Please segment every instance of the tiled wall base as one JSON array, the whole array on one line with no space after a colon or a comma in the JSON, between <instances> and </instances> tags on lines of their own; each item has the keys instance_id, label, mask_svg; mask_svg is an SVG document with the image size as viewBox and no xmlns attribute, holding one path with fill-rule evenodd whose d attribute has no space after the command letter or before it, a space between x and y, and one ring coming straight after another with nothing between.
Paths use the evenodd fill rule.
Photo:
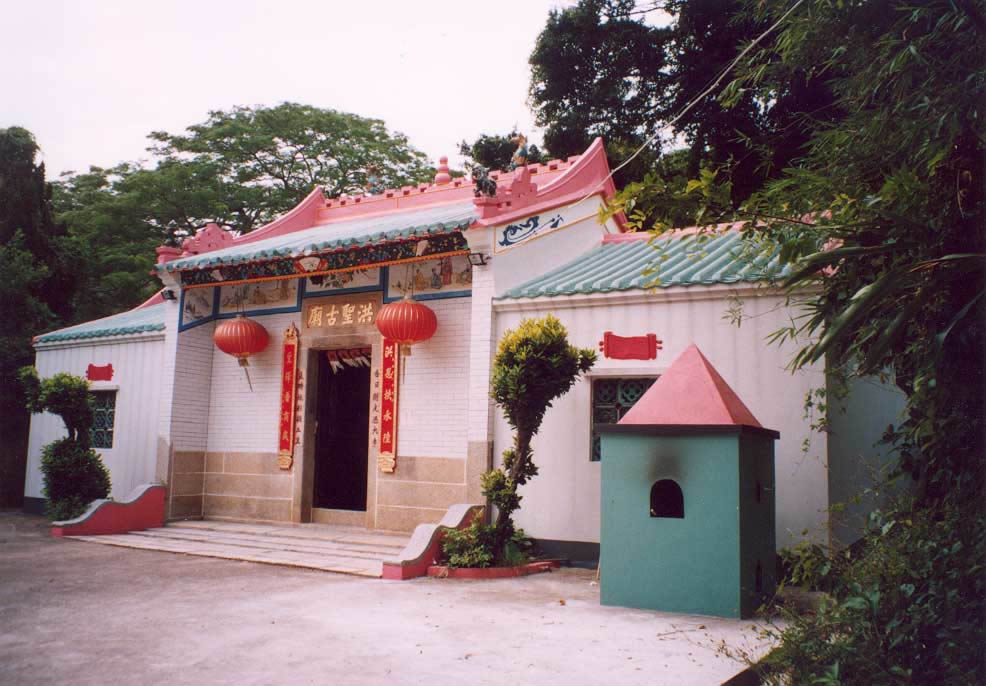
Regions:
<instances>
[{"instance_id":1,"label":"tiled wall base","mask_svg":"<svg viewBox=\"0 0 986 686\"><path fill-rule=\"evenodd\" d=\"M172 457L171 472L169 482L167 505L167 518L172 520L179 519L198 519L202 517L203 495L203 475L205 464L205 453L198 451L175 451Z\"/></svg>"},{"instance_id":2,"label":"tiled wall base","mask_svg":"<svg viewBox=\"0 0 986 686\"><path fill-rule=\"evenodd\" d=\"M376 528L397 531L413 531L418 524L439 522L451 505L468 502L468 490L466 480L467 460L455 458L410 456L398 456L396 471L392 474L379 474L377 480L377 495Z\"/></svg>"},{"instance_id":3,"label":"tiled wall base","mask_svg":"<svg viewBox=\"0 0 986 686\"><path fill-rule=\"evenodd\" d=\"M277 465L277 455L272 453L232 452L209 452L204 454L205 464L202 513L205 517L229 519L291 522L292 488L293 472L280 470Z\"/></svg>"}]
</instances>

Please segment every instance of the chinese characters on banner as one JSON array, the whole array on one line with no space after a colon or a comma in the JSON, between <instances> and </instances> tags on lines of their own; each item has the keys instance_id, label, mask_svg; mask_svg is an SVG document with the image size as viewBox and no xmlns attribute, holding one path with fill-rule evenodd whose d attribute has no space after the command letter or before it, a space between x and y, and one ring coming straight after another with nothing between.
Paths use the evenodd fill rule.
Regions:
<instances>
[{"instance_id":1,"label":"chinese characters on banner","mask_svg":"<svg viewBox=\"0 0 986 686\"><path fill-rule=\"evenodd\" d=\"M305 305L303 313L303 327L308 332L322 331L328 333L343 330L357 330L373 327L379 306L379 294L354 294L350 296L337 296L313 299Z\"/></svg>"},{"instance_id":2,"label":"chinese characters on banner","mask_svg":"<svg viewBox=\"0 0 986 686\"><path fill-rule=\"evenodd\" d=\"M372 406L379 411L379 456L378 463L381 471L391 473L395 471L396 463L397 430L398 422L398 399L399 345L392 340L384 339L381 368L375 371Z\"/></svg>"},{"instance_id":3,"label":"chinese characters on banner","mask_svg":"<svg viewBox=\"0 0 986 686\"><path fill-rule=\"evenodd\" d=\"M281 389L280 404L278 452L278 465L280 469L286 470L291 468L293 461L294 437L294 421L297 372L298 331L293 324L285 330L282 354Z\"/></svg>"}]
</instances>

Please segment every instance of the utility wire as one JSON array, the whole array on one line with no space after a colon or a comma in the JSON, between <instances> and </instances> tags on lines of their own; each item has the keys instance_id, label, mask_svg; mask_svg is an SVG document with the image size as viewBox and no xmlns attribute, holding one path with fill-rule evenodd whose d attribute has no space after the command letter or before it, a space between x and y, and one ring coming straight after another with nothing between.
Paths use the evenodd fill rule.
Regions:
<instances>
[{"instance_id":1,"label":"utility wire","mask_svg":"<svg viewBox=\"0 0 986 686\"><path fill-rule=\"evenodd\" d=\"M718 87L727 74L732 71L739 62L762 40L771 33L796 9L805 1L797 0L779 19L742 50L732 62L725 67L706 89L693 99L671 120L666 124L664 128L672 126L700 102L705 97ZM580 202L589 198L607 181L617 172L626 166L634 159L648 146L661 135L661 131L658 131L649 138L628 158L624 162L614 169L585 195Z\"/></svg>"}]
</instances>

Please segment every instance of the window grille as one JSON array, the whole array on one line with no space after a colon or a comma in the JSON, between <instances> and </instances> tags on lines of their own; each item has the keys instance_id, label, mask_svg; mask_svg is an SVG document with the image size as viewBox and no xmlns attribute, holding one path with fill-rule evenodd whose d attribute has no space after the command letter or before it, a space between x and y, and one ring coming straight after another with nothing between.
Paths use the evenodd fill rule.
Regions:
<instances>
[{"instance_id":1,"label":"window grille","mask_svg":"<svg viewBox=\"0 0 986 686\"><path fill-rule=\"evenodd\" d=\"M113 439L115 420L115 407L116 391L90 391L91 403L93 410L93 424L90 430L90 440L93 448L102 449L111 449L113 445Z\"/></svg>"},{"instance_id":2,"label":"window grille","mask_svg":"<svg viewBox=\"0 0 986 686\"><path fill-rule=\"evenodd\" d=\"M593 380L592 387L592 423L608 423L612 424L618 422L624 415L650 387L657 378L598 378ZM600 461L600 436L593 430L591 436L591 448L590 461Z\"/></svg>"}]
</instances>

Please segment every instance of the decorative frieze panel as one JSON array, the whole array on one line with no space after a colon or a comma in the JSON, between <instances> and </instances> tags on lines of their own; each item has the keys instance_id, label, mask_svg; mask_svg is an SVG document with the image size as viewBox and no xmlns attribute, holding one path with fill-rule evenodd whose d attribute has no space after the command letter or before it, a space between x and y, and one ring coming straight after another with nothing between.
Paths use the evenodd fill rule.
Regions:
<instances>
[{"instance_id":1,"label":"decorative frieze panel","mask_svg":"<svg viewBox=\"0 0 986 686\"><path fill-rule=\"evenodd\" d=\"M338 271L344 271L420 258L432 255L436 256L469 250L461 231L447 234L430 236L376 245L361 246L351 250L304 257L288 257L269 261L217 266L209 269L182 271L179 276L183 286L201 285L259 280L273 280L307 275L312 276Z\"/></svg>"},{"instance_id":2,"label":"decorative frieze panel","mask_svg":"<svg viewBox=\"0 0 986 686\"><path fill-rule=\"evenodd\" d=\"M413 262L389 267L386 282L385 303L399 300L406 295L410 295L419 300L471 296L472 278L472 267L466 254L443 257L433 260Z\"/></svg>"}]
</instances>

